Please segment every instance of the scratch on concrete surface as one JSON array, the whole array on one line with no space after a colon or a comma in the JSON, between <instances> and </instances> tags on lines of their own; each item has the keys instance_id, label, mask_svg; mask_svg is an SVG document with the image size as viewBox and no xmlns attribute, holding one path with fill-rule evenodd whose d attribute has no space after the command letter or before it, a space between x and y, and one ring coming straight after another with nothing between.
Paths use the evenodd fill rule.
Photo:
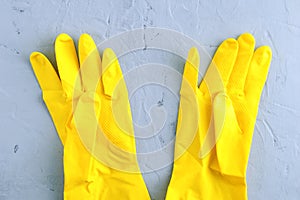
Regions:
<instances>
[{"instance_id":1,"label":"scratch on concrete surface","mask_svg":"<svg viewBox=\"0 0 300 200\"><path fill-rule=\"evenodd\" d=\"M273 48L274 48L273 51L275 50L275 52L276 56L280 55L278 53L277 45L275 44L277 44L274 40L272 34L268 29L266 32L266 35L269 39L271 43Z\"/></svg>"},{"instance_id":2,"label":"scratch on concrete surface","mask_svg":"<svg viewBox=\"0 0 300 200\"><path fill-rule=\"evenodd\" d=\"M0 43L0 48L2 48L7 51L9 51L9 52L14 54L19 55L20 53L17 49L8 47L7 45L3 44Z\"/></svg>"},{"instance_id":3,"label":"scratch on concrete surface","mask_svg":"<svg viewBox=\"0 0 300 200\"><path fill-rule=\"evenodd\" d=\"M262 131L261 131L259 126L255 125L255 130L256 128L257 132L259 135L263 143L263 146L265 146L265 140L263 136Z\"/></svg>"},{"instance_id":4,"label":"scratch on concrete surface","mask_svg":"<svg viewBox=\"0 0 300 200\"><path fill-rule=\"evenodd\" d=\"M272 128L269 123L265 120L262 120L262 121L266 128L269 134L270 135L274 146L277 146L279 141L278 142L278 138L275 134Z\"/></svg>"},{"instance_id":5,"label":"scratch on concrete surface","mask_svg":"<svg viewBox=\"0 0 300 200\"><path fill-rule=\"evenodd\" d=\"M15 145L14 148L14 153L17 153L18 149L19 151L19 146L17 145Z\"/></svg>"}]
</instances>

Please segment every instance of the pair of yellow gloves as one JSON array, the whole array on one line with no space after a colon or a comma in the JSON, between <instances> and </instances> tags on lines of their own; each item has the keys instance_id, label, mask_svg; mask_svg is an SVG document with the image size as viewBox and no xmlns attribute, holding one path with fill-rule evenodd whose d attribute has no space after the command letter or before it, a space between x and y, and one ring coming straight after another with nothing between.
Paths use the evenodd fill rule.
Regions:
<instances>
[{"instance_id":1,"label":"pair of yellow gloves","mask_svg":"<svg viewBox=\"0 0 300 200\"><path fill-rule=\"evenodd\" d=\"M55 47L58 75L54 68L43 54L36 52L32 53L30 61L43 93L43 98L51 115L61 140L64 147L64 198L72 200L80 199L129 199L146 200L150 198L138 166L131 114L126 85L116 56L111 49L104 50L101 61L96 45L90 36L86 34L81 35L78 46L78 58L73 40L67 34L61 34L56 38ZM255 41L252 35L245 33L237 39L227 39L218 48L202 82L198 88L198 69L200 60L197 48L191 48L185 66L180 93L180 102L175 147L174 167L166 198L172 200L210 200L214 199L221 200L240 200L247 199L246 170L253 132L261 93L266 80L272 55L270 48L266 46L261 47L255 50Z\"/></svg>"}]
</instances>

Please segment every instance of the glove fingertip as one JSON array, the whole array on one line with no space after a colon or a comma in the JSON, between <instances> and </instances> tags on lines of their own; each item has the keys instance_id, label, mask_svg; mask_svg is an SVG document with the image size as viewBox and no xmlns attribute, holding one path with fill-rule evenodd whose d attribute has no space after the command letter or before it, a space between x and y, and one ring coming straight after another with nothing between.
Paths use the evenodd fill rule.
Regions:
<instances>
[{"instance_id":1,"label":"glove fingertip","mask_svg":"<svg viewBox=\"0 0 300 200\"><path fill-rule=\"evenodd\" d=\"M58 35L56 39L56 42L64 42L72 40L72 39L69 35L65 33L62 33Z\"/></svg>"}]
</instances>

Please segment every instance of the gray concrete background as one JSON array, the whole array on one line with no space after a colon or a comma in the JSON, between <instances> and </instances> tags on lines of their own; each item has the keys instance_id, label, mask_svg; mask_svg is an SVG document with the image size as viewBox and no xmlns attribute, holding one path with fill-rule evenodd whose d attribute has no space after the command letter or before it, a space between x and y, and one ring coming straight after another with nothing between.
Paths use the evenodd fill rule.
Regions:
<instances>
[{"instance_id":1,"label":"gray concrete background","mask_svg":"<svg viewBox=\"0 0 300 200\"><path fill-rule=\"evenodd\" d=\"M77 41L81 33L90 33L97 44L119 33L137 28L159 27L176 30L200 42L211 56L220 42L229 37L235 37L244 32L251 32L255 37L258 45L269 45L273 51L273 58L267 82L263 92L255 129L247 174L249 200L270 199L284 199L293 200L300 199L300 104L298 99L300 90L300 60L299 55L300 47L300 0L280 0L252 1L234 0L230 1L174 0L153 1L147 0L98 1L94 0L81 1L77 0L46 1L30 0L2 0L0 4L0 65L1 69L0 78L0 200L13 199L63 199L63 180L62 147L51 119L41 97L41 92L30 65L29 56L32 51L38 50L44 53L54 62L53 44L57 35L62 32L68 33ZM162 100L167 113L166 124L158 135L150 140L138 142L138 152L148 151L159 148L171 140L175 133L178 99L164 88L157 86L149 86L135 93L131 100L133 117L136 124L145 125L152 120L148 114L150 108ZM182 72L184 61L171 55L162 55L150 50L138 53L133 58L129 56L120 62L124 72L139 64L150 62L155 59ZM156 172L144 174L144 178L152 198L158 200L164 197L172 168L169 166ZM146 160L142 160L140 164L143 169L150 167Z\"/></svg>"}]
</instances>

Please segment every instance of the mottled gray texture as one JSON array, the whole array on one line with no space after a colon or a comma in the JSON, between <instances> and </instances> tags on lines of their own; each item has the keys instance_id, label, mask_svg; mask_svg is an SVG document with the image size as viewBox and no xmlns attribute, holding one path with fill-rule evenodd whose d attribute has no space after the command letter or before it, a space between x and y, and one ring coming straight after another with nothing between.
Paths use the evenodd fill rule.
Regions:
<instances>
[{"instance_id":1,"label":"mottled gray texture","mask_svg":"<svg viewBox=\"0 0 300 200\"><path fill-rule=\"evenodd\" d=\"M300 198L300 105L299 101L300 83L300 56L300 0L286 0L247 1L239 0L225 1L179 0L165 0L161 1L139 0L100 1L92 0L82 1L76 0L47 1L33 0L2 0L0 8L0 69L0 200L13 199L63 199L63 180L62 147L51 119L41 97L41 92L30 65L29 56L32 51L38 50L44 53L54 62L53 41L60 32L67 32L77 41L80 34L86 32L91 34L97 43L117 34L137 28L159 27L176 30L200 42L211 55L223 39L235 37L244 32L250 32L255 36L257 46L268 45L273 49L273 58L267 82L263 92L256 125L248 168L248 195L250 200L281 199L295 200ZM175 133L178 101L172 93L159 86L150 86L136 92L132 97L131 102L134 121L139 125L146 125L151 121L148 113L151 106L163 103L167 116L164 128L153 139L138 142L138 151L143 152L159 148L171 140ZM162 54L150 50L136 53L130 60L130 55L125 59L120 61L124 72L135 66L155 60L182 72L184 60L175 56ZM163 199L171 173L171 166L155 172L144 174L145 181L153 199ZM141 168L147 170L151 164L146 160L140 160ZM172 159L172 151L165 154Z\"/></svg>"}]
</instances>

